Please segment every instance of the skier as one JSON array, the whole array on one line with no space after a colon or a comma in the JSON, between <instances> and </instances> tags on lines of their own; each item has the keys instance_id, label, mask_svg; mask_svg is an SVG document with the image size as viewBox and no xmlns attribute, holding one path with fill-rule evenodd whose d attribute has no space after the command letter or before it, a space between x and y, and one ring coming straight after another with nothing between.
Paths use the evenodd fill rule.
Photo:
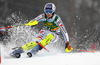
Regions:
<instances>
[{"instance_id":1,"label":"skier","mask_svg":"<svg viewBox=\"0 0 100 65\"><path fill-rule=\"evenodd\" d=\"M24 52L24 50L29 50L31 51L26 54L30 57L32 57L32 54L34 54L39 50L40 50L47 45L47 44L56 42L57 41L59 37L58 37L60 32L61 32L64 38L65 44L65 50L66 52L70 52L73 48L69 45L69 37L67 32L61 19L56 13L55 15L56 6L52 3L47 3L44 8L44 13L39 15L39 16L30 21L29 23L25 24L26 25L32 26L36 25L40 22L42 22L40 21L44 22L45 26L45 29L41 30L39 34L37 34L35 40L33 40L33 42L28 43L20 47L16 50L11 53L11 55L16 57L19 58L20 56L20 54L18 54Z\"/></svg>"},{"instance_id":2,"label":"skier","mask_svg":"<svg viewBox=\"0 0 100 65\"><path fill-rule=\"evenodd\" d=\"M5 35L6 29L0 29L0 40L2 41ZM1 26L0 28L2 28Z\"/></svg>"}]
</instances>

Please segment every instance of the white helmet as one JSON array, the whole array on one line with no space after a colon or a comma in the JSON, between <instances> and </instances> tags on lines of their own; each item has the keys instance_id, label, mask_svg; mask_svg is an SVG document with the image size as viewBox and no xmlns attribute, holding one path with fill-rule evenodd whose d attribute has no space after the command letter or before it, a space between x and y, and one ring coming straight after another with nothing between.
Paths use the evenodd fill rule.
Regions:
<instances>
[{"instance_id":1,"label":"white helmet","mask_svg":"<svg viewBox=\"0 0 100 65\"><path fill-rule=\"evenodd\" d=\"M46 11L49 10L53 11L51 13L51 14L55 12L56 8L56 6L52 3L47 3L44 8L44 12L47 13Z\"/></svg>"}]
</instances>

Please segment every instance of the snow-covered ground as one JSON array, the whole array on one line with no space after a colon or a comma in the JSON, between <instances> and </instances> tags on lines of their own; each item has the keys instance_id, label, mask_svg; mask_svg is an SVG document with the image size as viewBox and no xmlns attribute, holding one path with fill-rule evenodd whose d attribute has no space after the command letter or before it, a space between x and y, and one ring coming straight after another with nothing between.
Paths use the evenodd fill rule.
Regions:
<instances>
[{"instance_id":1,"label":"snow-covered ground","mask_svg":"<svg viewBox=\"0 0 100 65\"><path fill-rule=\"evenodd\" d=\"M31 58L22 57L18 59L16 58L2 58L2 64L0 65L100 65L100 53L98 52L94 53L66 53L53 55L45 56L38 56L40 57L36 56L35 58L35 56Z\"/></svg>"}]
</instances>

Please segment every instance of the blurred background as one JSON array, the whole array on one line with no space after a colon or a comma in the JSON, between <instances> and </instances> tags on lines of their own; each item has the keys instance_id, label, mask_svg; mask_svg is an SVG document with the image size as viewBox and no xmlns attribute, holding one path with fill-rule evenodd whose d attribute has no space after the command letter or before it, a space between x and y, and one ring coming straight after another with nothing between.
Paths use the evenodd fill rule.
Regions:
<instances>
[{"instance_id":1,"label":"blurred background","mask_svg":"<svg viewBox=\"0 0 100 65\"><path fill-rule=\"evenodd\" d=\"M56 13L60 16L62 20L65 25L65 26L70 38L70 42L73 48L80 48L84 49L89 48L93 49L100 50L100 0L0 0L0 25L4 26L8 26L13 25L20 22L20 20L18 21L14 20L14 18L13 18L12 15L16 15L20 17L26 21L22 21L25 23L28 22L25 20L29 20L28 21L32 19L40 14L44 12L44 5L49 2L51 2L55 4L57 9L56 8ZM14 23L11 21L9 21L9 16L11 19L11 16L13 19L14 21ZM42 23L38 25L41 27L42 27ZM16 18L18 18L17 16Z\"/></svg>"}]
</instances>

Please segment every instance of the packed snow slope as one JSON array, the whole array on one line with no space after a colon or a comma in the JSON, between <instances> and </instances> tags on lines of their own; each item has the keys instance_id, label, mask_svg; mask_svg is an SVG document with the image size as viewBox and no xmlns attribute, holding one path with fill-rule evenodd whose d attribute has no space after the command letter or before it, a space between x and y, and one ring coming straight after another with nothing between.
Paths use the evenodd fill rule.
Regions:
<instances>
[{"instance_id":1,"label":"packed snow slope","mask_svg":"<svg viewBox=\"0 0 100 65\"><path fill-rule=\"evenodd\" d=\"M60 54L45 56L35 56L31 58L24 57L18 58L20 59L14 58L2 58L2 64L0 65L100 65L100 53L62 53L64 54Z\"/></svg>"}]
</instances>

